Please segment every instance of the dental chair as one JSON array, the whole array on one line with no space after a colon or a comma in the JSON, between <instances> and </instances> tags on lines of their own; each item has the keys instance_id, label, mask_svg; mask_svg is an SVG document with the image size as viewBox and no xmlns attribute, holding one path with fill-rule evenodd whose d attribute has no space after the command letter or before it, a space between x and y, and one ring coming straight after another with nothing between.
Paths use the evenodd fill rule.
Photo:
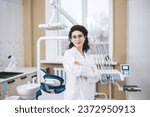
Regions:
<instances>
[{"instance_id":1,"label":"dental chair","mask_svg":"<svg viewBox=\"0 0 150 117\"><path fill-rule=\"evenodd\" d=\"M45 93L56 94L62 93L65 89L65 85L63 85L64 79L62 77L55 75L50 74L45 71L46 70L41 69L41 75L42 73L41 78L42 76L41 80L42 78L40 85L40 89L41 90L37 91L36 96L37 101L38 99L38 98L41 94L42 96L42 91L47 92Z\"/></svg>"}]
</instances>

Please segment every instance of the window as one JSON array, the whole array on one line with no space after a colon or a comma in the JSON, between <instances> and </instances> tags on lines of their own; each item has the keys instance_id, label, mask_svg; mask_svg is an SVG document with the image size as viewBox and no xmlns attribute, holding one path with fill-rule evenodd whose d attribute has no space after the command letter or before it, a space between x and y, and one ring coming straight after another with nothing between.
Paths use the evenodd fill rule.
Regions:
<instances>
[{"instance_id":1,"label":"window","mask_svg":"<svg viewBox=\"0 0 150 117\"><path fill-rule=\"evenodd\" d=\"M58 0L58 4L77 22L80 24L85 25L83 26L87 27L89 33L89 37L92 41L99 42L100 42L100 44L101 48L105 48L105 53L111 57L112 59L113 48L112 50L113 42L113 38L112 40L113 35L112 30L113 25L112 22L112 1L114 0L74 0L76 1L68 0ZM68 31L69 33L70 28L73 24L70 23L62 14L58 13L58 21L62 22L68 25L68 29L60 31L58 31L57 35L62 36L68 36ZM68 40L60 40L58 44L59 50L58 48L59 54L57 55L63 55L65 49L68 45ZM97 53L100 54L102 53Z\"/></svg>"},{"instance_id":2,"label":"window","mask_svg":"<svg viewBox=\"0 0 150 117\"><path fill-rule=\"evenodd\" d=\"M69 15L73 17L79 24L82 24L87 27L87 28L89 32L90 39L91 39L97 42L101 42L101 48L105 48L105 53L112 57L112 29L111 31L112 23L111 25L112 19L112 0L79 0L75 1L65 0L61 0L61 4L60 2L62 8L69 13ZM67 22L69 22L65 20L67 19L62 20ZM71 27L69 23L68 23L70 27ZM65 34L64 31L63 34ZM65 45L64 43L63 46ZM63 55L63 52L62 53Z\"/></svg>"}]
</instances>

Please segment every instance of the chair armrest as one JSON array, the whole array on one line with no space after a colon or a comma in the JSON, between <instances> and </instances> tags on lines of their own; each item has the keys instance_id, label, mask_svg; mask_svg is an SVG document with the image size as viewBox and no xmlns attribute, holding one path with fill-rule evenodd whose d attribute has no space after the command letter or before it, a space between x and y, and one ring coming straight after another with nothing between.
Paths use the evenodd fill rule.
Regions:
<instances>
[{"instance_id":1,"label":"chair armrest","mask_svg":"<svg viewBox=\"0 0 150 117\"><path fill-rule=\"evenodd\" d=\"M43 76L45 80L48 79L52 79L59 80L61 85L64 81L64 79L56 75L47 74Z\"/></svg>"}]
</instances>

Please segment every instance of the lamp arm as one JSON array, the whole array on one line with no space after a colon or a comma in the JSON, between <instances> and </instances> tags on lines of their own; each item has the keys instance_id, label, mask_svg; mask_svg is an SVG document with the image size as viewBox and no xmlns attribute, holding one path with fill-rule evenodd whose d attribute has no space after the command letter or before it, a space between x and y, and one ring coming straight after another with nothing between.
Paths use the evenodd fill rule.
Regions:
<instances>
[{"instance_id":1,"label":"lamp arm","mask_svg":"<svg viewBox=\"0 0 150 117\"><path fill-rule=\"evenodd\" d=\"M67 19L74 25L77 25L78 24L67 12L58 5L56 3L54 0L50 0L50 3L52 7L56 9Z\"/></svg>"}]
</instances>

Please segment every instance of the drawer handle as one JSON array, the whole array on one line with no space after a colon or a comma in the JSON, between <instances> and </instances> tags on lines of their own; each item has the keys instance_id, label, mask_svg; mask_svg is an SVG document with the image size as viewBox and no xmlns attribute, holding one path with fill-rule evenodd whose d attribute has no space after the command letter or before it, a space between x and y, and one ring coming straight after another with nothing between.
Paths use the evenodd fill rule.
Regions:
<instances>
[{"instance_id":1,"label":"drawer handle","mask_svg":"<svg viewBox=\"0 0 150 117\"><path fill-rule=\"evenodd\" d=\"M8 84L15 82L15 80L10 80L12 81L8 81Z\"/></svg>"},{"instance_id":2,"label":"drawer handle","mask_svg":"<svg viewBox=\"0 0 150 117\"><path fill-rule=\"evenodd\" d=\"M28 77L26 76L22 77L20 79L22 80Z\"/></svg>"},{"instance_id":3,"label":"drawer handle","mask_svg":"<svg viewBox=\"0 0 150 117\"><path fill-rule=\"evenodd\" d=\"M33 75L33 76L30 77L32 78L37 77L37 75Z\"/></svg>"}]
</instances>

